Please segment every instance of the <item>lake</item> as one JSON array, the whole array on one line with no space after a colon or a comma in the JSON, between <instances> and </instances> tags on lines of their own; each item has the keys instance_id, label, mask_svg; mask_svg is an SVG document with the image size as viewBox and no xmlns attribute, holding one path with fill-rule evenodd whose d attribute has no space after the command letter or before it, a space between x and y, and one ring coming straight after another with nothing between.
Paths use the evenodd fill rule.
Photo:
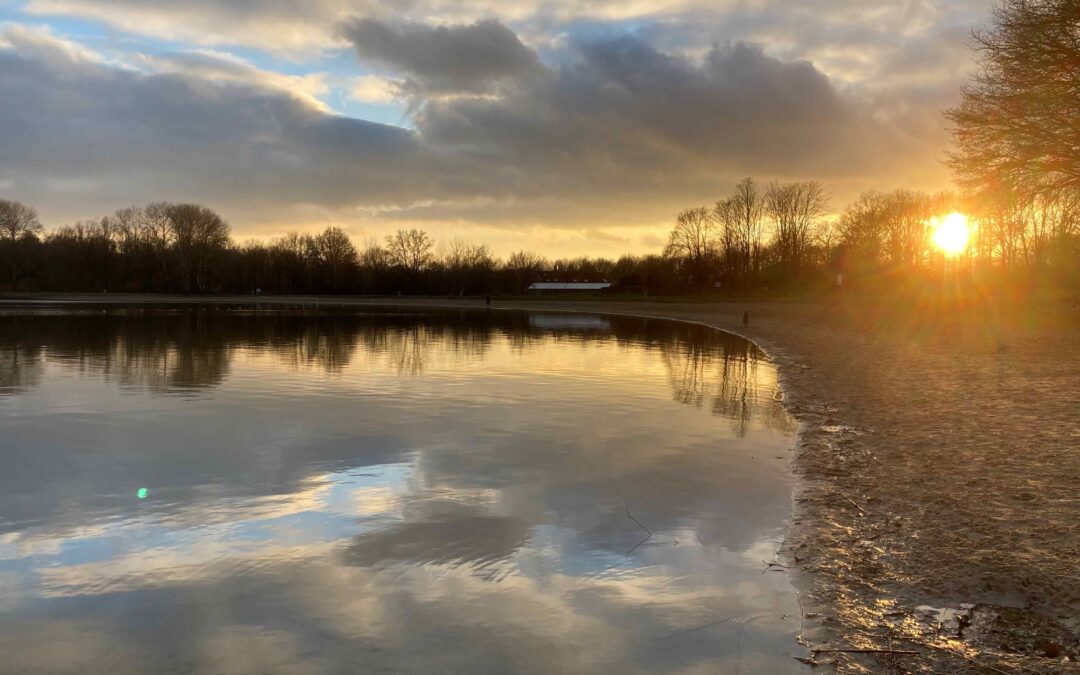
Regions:
<instances>
[{"instance_id":1,"label":"lake","mask_svg":"<svg viewBox=\"0 0 1080 675\"><path fill-rule=\"evenodd\" d=\"M552 313L393 310L291 313L202 307L86 308L7 308L0 319L0 669L8 672L417 673L771 673L797 671L799 608L786 571L766 566L780 548L791 509L790 455L796 427L779 401L775 368L752 343L702 326L652 319Z\"/></svg>"}]
</instances>

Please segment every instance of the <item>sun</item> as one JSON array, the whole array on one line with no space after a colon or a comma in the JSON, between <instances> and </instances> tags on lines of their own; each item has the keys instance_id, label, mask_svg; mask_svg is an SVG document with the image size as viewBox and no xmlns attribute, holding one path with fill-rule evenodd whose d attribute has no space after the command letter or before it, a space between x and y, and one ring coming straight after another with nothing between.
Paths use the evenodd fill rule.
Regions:
<instances>
[{"instance_id":1,"label":"sun","mask_svg":"<svg viewBox=\"0 0 1080 675\"><path fill-rule=\"evenodd\" d=\"M933 243L948 257L954 257L964 252L969 242L972 228L966 215L958 212L953 212L944 216L932 218L929 223L933 229L932 238Z\"/></svg>"}]
</instances>

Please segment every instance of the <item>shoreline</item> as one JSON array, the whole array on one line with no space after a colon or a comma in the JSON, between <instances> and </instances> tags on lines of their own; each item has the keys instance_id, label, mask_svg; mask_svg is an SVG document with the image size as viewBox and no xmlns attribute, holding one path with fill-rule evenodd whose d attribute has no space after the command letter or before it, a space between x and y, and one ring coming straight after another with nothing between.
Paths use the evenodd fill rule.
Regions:
<instances>
[{"instance_id":1,"label":"shoreline","mask_svg":"<svg viewBox=\"0 0 1080 675\"><path fill-rule=\"evenodd\" d=\"M496 300L492 309L576 312L682 320L729 332L755 342L776 365L788 412L800 423L790 469L796 480L783 554L792 565L792 584L800 591L814 662L845 672L876 672L880 669L913 672L1080 672L1075 656L1080 617L1080 571L1070 567L1080 546L1080 509L1072 476L1080 475L1080 456L1070 457L1070 442L1080 444L1080 424L1072 394L1080 379L1080 348L1071 307L1050 321L1034 322L1014 312L984 312L985 316L935 316L889 307L900 316L869 316L866 308L834 303L684 303L680 302L537 299ZM483 299L377 298L321 296L156 296L113 294L0 295L0 303L74 305L187 304L373 306L486 309ZM1025 425L1041 423L1045 443L1021 449ZM1015 371L1022 381L1006 388L1004 371ZM1033 386L1038 389L1034 401L1015 400ZM876 654L814 650L879 650ZM750 325L742 327L742 311L750 311ZM918 650L919 655L887 653Z\"/></svg>"}]
</instances>

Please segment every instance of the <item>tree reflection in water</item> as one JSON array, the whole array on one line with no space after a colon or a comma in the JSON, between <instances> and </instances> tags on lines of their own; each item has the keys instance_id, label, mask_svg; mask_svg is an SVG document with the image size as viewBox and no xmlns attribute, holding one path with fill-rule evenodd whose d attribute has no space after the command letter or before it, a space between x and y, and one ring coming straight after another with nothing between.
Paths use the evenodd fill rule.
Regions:
<instances>
[{"instance_id":1,"label":"tree reflection in water","mask_svg":"<svg viewBox=\"0 0 1080 675\"><path fill-rule=\"evenodd\" d=\"M695 339L677 339L664 342L661 346L675 401L699 408L708 407L714 414L731 420L734 429L740 437L745 436L754 419L778 429L794 429L794 424L777 395L778 385L770 369L771 378L764 378L759 365L765 358L764 353L754 344L737 336L715 331L695 335Z\"/></svg>"},{"instance_id":2,"label":"tree reflection in water","mask_svg":"<svg viewBox=\"0 0 1080 675\"><path fill-rule=\"evenodd\" d=\"M760 349L745 339L701 326L641 318L518 313L434 312L319 313L251 312L206 308L194 311L97 310L63 314L26 312L11 314L0 325L0 396L34 387L46 362L85 376L101 376L126 388L164 394L193 395L200 389L218 386L227 378L237 351L251 348L268 349L293 369L315 368L329 374L341 373L353 363L359 351L367 361L389 363L398 374L420 376L430 367L453 367L483 358L496 336L507 340L513 349L522 350L542 340L610 342L616 345L652 345L662 352L674 400L732 419L742 434L753 417L789 429L791 422L775 395L776 382L762 383L757 366L765 358Z\"/></svg>"}]
</instances>

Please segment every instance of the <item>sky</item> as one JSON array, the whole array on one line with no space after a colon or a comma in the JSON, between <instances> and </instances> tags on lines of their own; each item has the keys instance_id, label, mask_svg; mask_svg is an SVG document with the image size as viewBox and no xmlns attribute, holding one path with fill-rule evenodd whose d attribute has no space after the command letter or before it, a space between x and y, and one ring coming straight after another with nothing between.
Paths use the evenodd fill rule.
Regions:
<instances>
[{"instance_id":1,"label":"sky","mask_svg":"<svg viewBox=\"0 0 1080 675\"><path fill-rule=\"evenodd\" d=\"M402 228L424 228L437 239L487 243L499 256L524 248L553 257L658 252L681 208L714 203L746 175L761 182L816 179L824 183L836 211L864 189L950 189L951 177L942 163L949 136L942 110L954 104L974 64L966 45L971 30L986 23L994 0L626 0L233 0L0 0L0 197L34 205L47 228L152 201L195 201L212 207L230 222L237 240L340 226L359 244Z\"/></svg>"}]
</instances>

